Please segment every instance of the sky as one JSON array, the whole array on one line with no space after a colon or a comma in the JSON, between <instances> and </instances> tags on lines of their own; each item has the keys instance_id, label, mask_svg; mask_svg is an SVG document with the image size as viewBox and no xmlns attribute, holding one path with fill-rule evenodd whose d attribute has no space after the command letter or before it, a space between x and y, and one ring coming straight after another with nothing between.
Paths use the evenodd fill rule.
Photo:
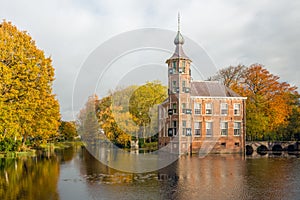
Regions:
<instances>
[{"instance_id":1,"label":"sky","mask_svg":"<svg viewBox=\"0 0 300 200\"><path fill-rule=\"evenodd\" d=\"M0 0L0 18L11 22L21 30L26 30L36 42L37 46L45 52L46 56L51 56L55 70L55 80L53 88L61 107L62 120L74 120L72 101L75 82L82 67L91 54L102 44L114 37L129 31L147 28L155 28L173 31L177 31L177 15L180 11L181 19L181 31L184 36L191 39L203 48L218 69L232 65L243 64L247 66L254 63L261 63L273 74L279 76L281 80L300 87L300 69L298 65L300 61L300 1L288 0L258 0L252 1L230 0L226 1L222 0L188 0L184 1L168 0L128 0L124 1L104 0L47 0L43 1L33 0ZM171 45L174 38L170 38Z\"/></svg>"}]
</instances>

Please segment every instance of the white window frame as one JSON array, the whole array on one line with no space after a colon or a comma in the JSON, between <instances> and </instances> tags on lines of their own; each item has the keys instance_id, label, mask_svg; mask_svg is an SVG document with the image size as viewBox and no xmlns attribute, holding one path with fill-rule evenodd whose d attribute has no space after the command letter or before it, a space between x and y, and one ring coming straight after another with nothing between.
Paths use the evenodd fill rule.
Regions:
<instances>
[{"instance_id":1,"label":"white window frame","mask_svg":"<svg viewBox=\"0 0 300 200\"><path fill-rule=\"evenodd\" d=\"M211 121L207 121L206 124L206 128L205 126L206 131L205 135L206 133L206 137L212 137L213 135L213 122ZM210 134L207 133L211 132L210 133Z\"/></svg>"},{"instance_id":2,"label":"white window frame","mask_svg":"<svg viewBox=\"0 0 300 200\"><path fill-rule=\"evenodd\" d=\"M228 104L226 103L221 103L220 106L220 114L224 116L227 116L228 114ZM224 113L222 112L225 111Z\"/></svg>"},{"instance_id":3,"label":"white window frame","mask_svg":"<svg viewBox=\"0 0 300 200\"><path fill-rule=\"evenodd\" d=\"M206 103L205 106L205 114L208 115L212 115L213 113L213 103ZM209 109L210 111L208 114Z\"/></svg>"},{"instance_id":4,"label":"white window frame","mask_svg":"<svg viewBox=\"0 0 300 200\"><path fill-rule=\"evenodd\" d=\"M241 129L242 123L239 121L235 121L234 124L234 136L240 136L241 134ZM236 126L239 124L239 127ZM238 134L235 133L238 132Z\"/></svg>"},{"instance_id":5,"label":"white window frame","mask_svg":"<svg viewBox=\"0 0 300 200\"><path fill-rule=\"evenodd\" d=\"M221 121L220 124L220 135L223 136L228 136L228 122L226 121ZM226 134L224 134L225 131Z\"/></svg>"},{"instance_id":6,"label":"white window frame","mask_svg":"<svg viewBox=\"0 0 300 200\"><path fill-rule=\"evenodd\" d=\"M239 103L234 103L234 114L235 116L239 116L241 113L241 104Z\"/></svg>"},{"instance_id":7,"label":"white window frame","mask_svg":"<svg viewBox=\"0 0 300 200\"><path fill-rule=\"evenodd\" d=\"M195 122L194 123L194 134L196 137L200 137L202 134L202 121L197 121ZM195 130L199 130L199 134L196 134L197 131Z\"/></svg>"},{"instance_id":8,"label":"white window frame","mask_svg":"<svg viewBox=\"0 0 300 200\"><path fill-rule=\"evenodd\" d=\"M194 114L197 115L201 115L202 113L202 104L200 103L194 103Z\"/></svg>"}]
</instances>

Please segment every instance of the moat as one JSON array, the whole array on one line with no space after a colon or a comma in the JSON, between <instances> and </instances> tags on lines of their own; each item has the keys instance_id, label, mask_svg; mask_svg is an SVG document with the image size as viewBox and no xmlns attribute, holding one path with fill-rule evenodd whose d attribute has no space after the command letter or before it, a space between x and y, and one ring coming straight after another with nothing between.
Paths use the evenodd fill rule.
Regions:
<instances>
[{"instance_id":1,"label":"moat","mask_svg":"<svg viewBox=\"0 0 300 200\"><path fill-rule=\"evenodd\" d=\"M270 153L261 157L245 157L238 155L210 155L200 159L197 155L189 156L183 156L167 167L153 172L141 174L124 173L105 166L92 157L85 148L79 146L57 151L55 155L48 157L39 156L30 158L0 159L0 199L156 199L270 199L300 199L300 158L296 155L290 155L284 152L279 157Z\"/></svg>"}]
</instances>

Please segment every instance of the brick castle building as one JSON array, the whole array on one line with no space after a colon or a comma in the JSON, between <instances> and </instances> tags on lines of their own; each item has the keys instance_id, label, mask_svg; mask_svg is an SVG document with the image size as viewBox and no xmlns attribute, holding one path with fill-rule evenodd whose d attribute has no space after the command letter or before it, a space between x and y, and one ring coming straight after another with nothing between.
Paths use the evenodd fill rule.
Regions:
<instances>
[{"instance_id":1,"label":"brick castle building","mask_svg":"<svg viewBox=\"0 0 300 200\"><path fill-rule=\"evenodd\" d=\"M219 82L211 81L196 81L191 79L191 70L190 65L192 61L184 52L182 46L185 43L178 26L178 31L174 41L176 46L174 54L165 62L168 64L168 97L159 107L159 148L165 147L172 151L180 154L191 153L240 153L244 152L245 146L245 102L246 98L240 96Z\"/></svg>"}]
</instances>

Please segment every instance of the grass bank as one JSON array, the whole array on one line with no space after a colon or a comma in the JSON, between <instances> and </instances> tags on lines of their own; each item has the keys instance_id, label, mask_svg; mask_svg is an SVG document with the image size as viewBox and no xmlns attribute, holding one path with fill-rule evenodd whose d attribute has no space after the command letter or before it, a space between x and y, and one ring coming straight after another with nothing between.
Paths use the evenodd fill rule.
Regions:
<instances>
[{"instance_id":1,"label":"grass bank","mask_svg":"<svg viewBox=\"0 0 300 200\"><path fill-rule=\"evenodd\" d=\"M83 142L79 141L66 141L62 142L48 143L40 145L38 148L36 148L28 149L28 150L20 152L0 152L0 158L7 158L24 157L28 157L37 156L37 151L51 152L57 149L66 149L71 147L72 146L83 146Z\"/></svg>"}]
</instances>

